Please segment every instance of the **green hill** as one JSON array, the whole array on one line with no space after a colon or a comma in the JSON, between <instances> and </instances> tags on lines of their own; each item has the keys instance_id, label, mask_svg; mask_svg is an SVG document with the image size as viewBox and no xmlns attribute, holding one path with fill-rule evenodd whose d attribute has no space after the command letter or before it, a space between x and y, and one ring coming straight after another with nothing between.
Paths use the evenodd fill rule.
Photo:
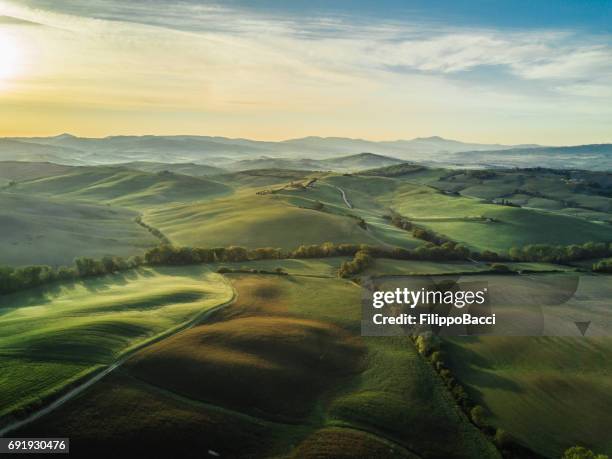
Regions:
<instances>
[{"instance_id":1,"label":"green hill","mask_svg":"<svg viewBox=\"0 0 612 459\"><path fill-rule=\"evenodd\" d=\"M100 257L107 255L117 255L126 256L140 254L148 247L158 244L158 240L143 228L134 222L137 213L129 210L99 205L75 203L62 199L37 196L18 195L0 192L0 264L19 266L31 264L70 265L75 257L85 256Z\"/></svg>"},{"instance_id":2,"label":"green hill","mask_svg":"<svg viewBox=\"0 0 612 459\"><path fill-rule=\"evenodd\" d=\"M71 382L102 366L112 363L125 351L185 323L207 310L231 299L233 291L219 275L211 273L202 267L176 269L162 268L154 270L144 269L123 274L24 292L4 296L0 308L0 365L3 369L0 379L0 417L56 393Z\"/></svg>"},{"instance_id":3,"label":"green hill","mask_svg":"<svg viewBox=\"0 0 612 459\"><path fill-rule=\"evenodd\" d=\"M117 164L114 166L146 172L157 173L167 171L179 174L197 177L201 177L222 174L228 171L224 169L209 165L189 163L167 163L140 161L135 161L133 162Z\"/></svg>"},{"instance_id":4,"label":"green hill","mask_svg":"<svg viewBox=\"0 0 612 459\"><path fill-rule=\"evenodd\" d=\"M210 321L155 344L134 356L123 369L54 412L14 434L24 436L35 434L51 436L60 431L71 431L71 446L86 442L102 453L122 447L131 452L137 443L141 451L164 455L172 448L173 456L186 454L186 445L201 447L222 457L361 457L402 458L434 457L499 459L499 455L491 443L457 410L451 397L428 364L421 358L409 339L367 339L359 336L360 312L355 306L360 300L360 289L352 283L338 279L292 276L232 275L231 280L237 292L237 301L216 313ZM445 441L435 440L442 434Z\"/></svg>"},{"instance_id":5,"label":"green hill","mask_svg":"<svg viewBox=\"0 0 612 459\"><path fill-rule=\"evenodd\" d=\"M231 163L228 167L235 170L268 169L290 169L299 170L338 171L355 171L399 164L405 161L396 158L370 153L360 153L352 155L329 158L330 159L301 159L289 158L263 157L255 159L247 159L238 161Z\"/></svg>"},{"instance_id":6,"label":"green hill","mask_svg":"<svg viewBox=\"0 0 612 459\"><path fill-rule=\"evenodd\" d=\"M291 249L301 244L316 244L328 241L332 242L377 243L371 234L360 227L355 219L297 207L288 203L284 198L273 195L258 196L254 191L246 191L224 198L202 203L194 203L147 211L144 215L144 222L159 229L175 243L181 245L208 247L235 245L252 248L261 247L275 247Z\"/></svg>"},{"instance_id":7,"label":"green hill","mask_svg":"<svg viewBox=\"0 0 612 459\"><path fill-rule=\"evenodd\" d=\"M12 181L20 181L31 180L66 173L72 170L71 166L60 165L47 162L36 162L14 161L4 161L0 163L0 177Z\"/></svg>"},{"instance_id":8,"label":"green hill","mask_svg":"<svg viewBox=\"0 0 612 459\"><path fill-rule=\"evenodd\" d=\"M381 200L410 220L478 250L506 251L512 247L530 244L559 244L564 245L594 241L610 241L610 231L608 226L555 213L491 204L478 199L449 194L425 186L406 184L398 188L392 196L385 197Z\"/></svg>"},{"instance_id":9,"label":"green hill","mask_svg":"<svg viewBox=\"0 0 612 459\"><path fill-rule=\"evenodd\" d=\"M115 205L133 207L142 207L158 205L171 202L187 202L207 199L211 197L230 193L231 189L226 185L205 179L176 174L169 172L151 173L128 170L120 168L99 166L76 168L65 174L18 183L12 190L16 192L56 196L78 200L86 200Z\"/></svg>"},{"instance_id":10,"label":"green hill","mask_svg":"<svg viewBox=\"0 0 612 459\"><path fill-rule=\"evenodd\" d=\"M608 408L612 403L612 379L611 375L612 343L611 339L557 338L552 337L532 338L502 337L454 339L446 348L452 360L454 371L480 403L487 407L491 414L491 422L509 432L534 450L548 457L559 458L564 450L577 444L584 444L601 453L612 454L612 439L609 433L610 412Z\"/></svg>"}]
</instances>

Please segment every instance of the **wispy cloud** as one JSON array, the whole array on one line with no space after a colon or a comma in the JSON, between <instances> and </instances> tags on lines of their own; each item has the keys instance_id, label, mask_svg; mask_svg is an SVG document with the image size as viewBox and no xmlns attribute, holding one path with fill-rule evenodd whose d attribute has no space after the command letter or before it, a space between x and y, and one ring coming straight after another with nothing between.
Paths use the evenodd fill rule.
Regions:
<instances>
[{"instance_id":1,"label":"wispy cloud","mask_svg":"<svg viewBox=\"0 0 612 459\"><path fill-rule=\"evenodd\" d=\"M360 126L366 118L356 123L354 109L365 106L382 120L392 116L414 120L418 116L448 124L450 115L464 111L471 121L483 119L484 126L490 126L491 109L503 115L499 125L523 109L542 116L556 116L560 105L577 113L609 120L612 115L612 41L609 36L592 36L570 30L502 30L423 22L365 21L346 16L302 17L256 13L242 9L190 2L121 2L114 0L85 2L36 1L32 4L0 1L0 14L53 27L44 37L31 32L27 36L37 51L38 66L23 82L19 96L32 102L44 92L46 101L71 100L73 104L109 106L113 108L199 111L228 118L233 112L269 114L268 123L281 119L313 123L309 114ZM388 126L400 126L396 120L386 120ZM428 132L437 133L433 125Z\"/></svg>"}]
</instances>

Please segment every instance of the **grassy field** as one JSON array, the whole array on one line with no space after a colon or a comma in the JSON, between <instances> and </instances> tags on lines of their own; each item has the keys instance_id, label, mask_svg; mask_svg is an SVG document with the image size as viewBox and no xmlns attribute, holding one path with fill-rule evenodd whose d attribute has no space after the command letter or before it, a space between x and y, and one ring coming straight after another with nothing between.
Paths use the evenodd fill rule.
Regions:
<instances>
[{"instance_id":1,"label":"grassy field","mask_svg":"<svg viewBox=\"0 0 612 459\"><path fill-rule=\"evenodd\" d=\"M448 195L427 187L408 184L398 188L392 197L384 199L390 206L410 220L478 250L506 251L512 247L538 243L547 244L568 244L592 241L608 241L610 237L609 227L577 218L533 210L484 203L474 198Z\"/></svg>"},{"instance_id":2,"label":"grassy field","mask_svg":"<svg viewBox=\"0 0 612 459\"><path fill-rule=\"evenodd\" d=\"M474 398L487 407L491 414L491 423L501 427L535 450L548 457L560 457L564 449L577 444L583 444L600 453L612 454L612 439L609 428L612 399L612 343L610 339L489 337L485 338L455 338L445 346L454 370Z\"/></svg>"},{"instance_id":3,"label":"grassy field","mask_svg":"<svg viewBox=\"0 0 612 459\"><path fill-rule=\"evenodd\" d=\"M130 210L99 205L77 203L66 200L6 193L0 193L0 265L12 265L16 266L32 264L71 265L74 258L82 256L99 257L106 255L119 255L126 256L140 254L147 248L157 244L158 240L133 221L137 213Z\"/></svg>"},{"instance_id":4,"label":"grassy field","mask_svg":"<svg viewBox=\"0 0 612 459\"><path fill-rule=\"evenodd\" d=\"M63 174L69 172L73 169L71 166L67 166L50 163L38 162L4 161L0 162L0 178L10 181L20 182L18 181L32 180L44 177Z\"/></svg>"},{"instance_id":5,"label":"grassy field","mask_svg":"<svg viewBox=\"0 0 612 459\"><path fill-rule=\"evenodd\" d=\"M459 409L439 377L406 337L360 337L362 292L357 283L338 278L338 269L346 257L300 260L268 260L140 270L3 296L0 300L0 417L35 407L79 379L145 343L123 366L65 405L18 432L14 436L71 436L73 448L86 447L111 454L117 447L136 452L135 445L145 445L157 454L200 455L279 457L499 458L499 453ZM610 240L611 199L596 193L610 186L606 174L572 172L572 178L551 171L457 171L424 169L396 177L269 169L208 176L221 170L177 164L169 174L164 164L140 163L128 167L70 167L46 164L6 163L0 178L0 264L70 264L75 256L135 255L160 242L133 220L141 212L145 223L163 232L176 245L207 247L245 246L293 249L302 244L353 243L414 248L424 243L388 222L392 209L419 225L478 250L503 251L527 244L567 244ZM362 274L381 278L390 285L402 277L422 287L432 276L488 286L500 319L528 313L526 321L510 322L516 335L532 332L578 336L574 320L593 320L587 338L451 338L444 345L451 366L474 400L488 409L491 421L546 457L558 457L566 447L582 443L600 452L612 452L608 427L612 402L612 341L591 337L604 335L612 287L609 276L580 275L571 268L542 263L503 263L523 275L490 275L490 263L439 262L378 259ZM183 324L231 298L236 290L237 300L207 317L206 322L178 332ZM273 271L280 267L287 275L245 273L215 274L220 269ZM524 208L492 204L502 197ZM592 260L576 265L588 267Z\"/></svg>"},{"instance_id":6,"label":"grassy field","mask_svg":"<svg viewBox=\"0 0 612 459\"><path fill-rule=\"evenodd\" d=\"M231 193L231 188L223 184L202 178L176 174L169 172L150 173L114 167L101 167L82 167L74 168L64 174L27 181L20 182L11 188L14 192L59 196L67 199L92 201L119 206L141 208L176 202L189 202L208 199L213 196L218 196Z\"/></svg>"},{"instance_id":7,"label":"grassy field","mask_svg":"<svg viewBox=\"0 0 612 459\"><path fill-rule=\"evenodd\" d=\"M370 236L378 245L387 246L397 246L407 248L414 248L420 246L423 242L413 237L411 233L400 229L392 225L383 216L389 214L389 209L380 203L376 198L391 192L399 184L394 180L378 177L361 177L330 174L317 181L313 187L307 190L292 191L288 190L283 192L281 196L287 196L291 204L307 208L316 208L323 204L319 212L347 216L363 219L367 226L367 231ZM351 207L349 209L341 196L340 188L344 191Z\"/></svg>"},{"instance_id":8,"label":"grassy field","mask_svg":"<svg viewBox=\"0 0 612 459\"><path fill-rule=\"evenodd\" d=\"M572 334L576 337L504 337L452 338L445 346L455 373L470 390L473 397L490 410L492 423L510 432L533 449L549 457L559 457L566 448L576 444L584 444L601 453L612 454L612 443L608 428L611 418L609 407L612 402L612 340L606 336L609 317L609 299L612 294L611 276L591 276L580 276L576 292L561 306L542 307L545 330L548 335ZM529 299L539 295L543 303L551 303L545 299L570 283L570 279L553 282L551 277L537 284L533 292L520 285L508 285L504 287L517 304L529 304ZM574 320L592 320L586 338L580 337L573 324ZM522 291L526 298L517 298ZM513 279L516 284L523 276Z\"/></svg>"},{"instance_id":9,"label":"grassy field","mask_svg":"<svg viewBox=\"0 0 612 459\"><path fill-rule=\"evenodd\" d=\"M329 257L331 258L311 259L292 259L270 260L260 260L244 262L225 262L213 263L209 265L212 271L216 271L222 268L226 268L232 270L263 270L271 272L280 267L284 272L296 276L327 277L336 278L341 264L345 261L350 260L350 257Z\"/></svg>"},{"instance_id":10,"label":"grassy field","mask_svg":"<svg viewBox=\"0 0 612 459\"><path fill-rule=\"evenodd\" d=\"M399 260L379 258L375 260L374 264L365 271L365 275L378 276L383 276L387 275L396 276L444 275L445 274L475 273L473 274L491 272L491 263L454 261L445 262L418 261L410 260ZM572 267L543 263L529 263L505 262L504 265L508 267L511 271L520 272L539 272L574 271Z\"/></svg>"},{"instance_id":11,"label":"grassy field","mask_svg":"<svg viewBox=\"0 0 612 459\"><path fill-rule=\"evenodd\" d=\"M564 172L545 170L499 170L494 172L462 171L446 172L435 175L430 175L428 180L420 181L439 189L456 192L464 196L493 200L504 199L515 204L526 207L554 211L569 215L578 215L587 220L595 220L608 221L612 216L612 198L597 194L602 188L610 186L609 174L583 171Z\"/></svg>"},{"instance_id":12,"label":"grassy field","mask_svg":"<svg viewBox=\"0 0 612 459\"><path fill-rule=\"evenodd\" d=\"M316 244L328 241L340 243L347 242L376 244L376 241L369 232L360 228L354 219L297 207L289 205L285 198L272 195L259 196L253 191L246 191L210 202L182 205L146 212L144 218L147 223L159 229L175 243L181 245L211 247L234 245L252 248L261 247L274 247L292 249L302 244Z\"/></svg>"},{"instance_id":13,"label":"grassy field","mask_svg":"<svg viewBox=\"0 0 612 459\"><path fill-rule=\"evenodd\" d=\"M0 417L57 392L68 383L99 367L110 363L125 351L185 323L203 311L229 300L233 292L220 276L200 267L175 269L166 268L131 271L125 274L29 291L3 296L0 308L0 360L3 370L0 376Z\"/></svg>"},{"instance_id":14,"label":"grassy field","mask_svg":"<svg viewBox=\"0 0 612 459\"><path fill-rule=\"evenodd\" d=\"M364 457L368 455L405 458L444 456L450 458L499 457L494 448L460 413L434 373L416 352L411 342L359 338L360 290L352 283L340 279L230 274L239 300L215 314L208 322L148 347L131 358L121 372L18 434L51 433L70 430L75 444L86 441L99 445L105 439L103 450L123 444L127 438L141 443L164 427L165 438L207 438L209 442L197 440L191 443L216 452L224 457L236 455L237 445L245 445L240 454L258 457L335 457ZM444 434L445 442L432 441L434 431ZM165 450L156 438L152 438L156 451Z\"/></svg>"}]
</instances>

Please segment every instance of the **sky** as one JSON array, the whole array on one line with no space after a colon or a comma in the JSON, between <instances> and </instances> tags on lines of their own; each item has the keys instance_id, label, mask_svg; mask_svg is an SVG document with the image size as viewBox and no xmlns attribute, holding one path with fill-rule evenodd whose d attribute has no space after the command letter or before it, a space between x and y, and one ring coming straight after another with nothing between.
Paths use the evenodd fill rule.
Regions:
<instances>
[{"instance_id":1,"label":"sky","mask_svg":"<svg viewBox=\"0 0 612 459\"><path fill-rule=\"evenodd\" d=\"M565 145L612 142L612 0L427 1L367 0L224 1L92 0L83 3L65 0L0 0L0 136L56 135L64 132L93 137L127 134L194 134L276 140L314 135L388 140L432 136L487 143Z\"/></svg>"}]
</instances>

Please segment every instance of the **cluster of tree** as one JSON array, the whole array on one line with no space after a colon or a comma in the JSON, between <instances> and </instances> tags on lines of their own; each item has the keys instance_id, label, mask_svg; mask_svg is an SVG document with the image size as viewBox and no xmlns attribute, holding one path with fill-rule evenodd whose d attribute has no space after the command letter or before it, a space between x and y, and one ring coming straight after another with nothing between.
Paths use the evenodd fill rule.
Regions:
<instances>
[{"instance_id":1,"label":"cluster of tree","mask_svg":"<svg viewBox=\"0 0 612 459\"><path fill-rule=\"evenodd\" d=\"M495 204L504 206L515 207L519 208L522 207L518 204L506 199L502 198L503 199L491 201Z\"/></svg>"},{"instance_id":2,"label":"cluster of tree","mask_svg":"<svg viewBox=\"0 0 612 459\"><path fill-rule=\"evenodd\" d=\"M410 221L398 214L394 214L390 216L385 217L390 220L392 225L398 228L408 231L412 231L413 227L413 225Z\"/></svg>"},{"instance_id":3,"label":"cluster of tree","mask_svg":"<svg viewBox=\"0 0 612 459\"><path fill-rule=\"evenodd\" d=\"M338 274L341 278L347 278L364 271L367 267L371 266L374 261L373 257L367 249L363 249L356 252L352 260L343 262L340 267Z\"/></svg>"},{"instance_id":4,"label":"cluster of tree","mask_svg":"<svg viewBox=\"0 0 612 459\"><path fill-rule=\"evenodd\" d=\"M312 208L312 210L322 211L325 207L325 205L321 202L317 200L314 204Z\"/></svg>"},{"instance_id":5,"label":"cluster of tree","mask_svg":"<svg viewBox=\"0 0 612 459\"><path fill-rule=\"evenodd\" d=\"M412 233L413 237L432 243L436 245L442 245L448 242L452 242L450 240L433 232L434 231L423 229L425 228L415 227Z\"/></svg>"},{"instance_id":6,"label":"cluster of tree","mask_svg":"<svg viewBox=\"0 0 612 459\"><path fill-rule=\"evenodd\" d=\"M475 426L479 428L486 436L490 438L500 451L504 458L517 459L534 458L541 457L520 443L511 435L503 429L494 427L489 423L487 413L484 407L473 402L470 398L462 385L453 375L446 361L447 357L443 349L443 341L435 335L419 335L412 338L418 352L429 362L440 377L458 405Z\"/></svg>"},{"instance_id":7,"label":"cluster of tree","mask_svg":"<svg viewBox=\"0 0 612 459\"><path fill-rule=\"evenodd\" d=\"M401 250L399 252L400 258L403 259L424 260L431 261L466 260L471 257L471 252L464 246L453 241L449 241L439 245L429 243L412 250L404 257Z\"/></svg>"},{"instance_id":8,"label":"cluster of tree","mask_svg":"<svg viewBox=\"0 0 612 459\"><path fill-rule=\"evenodd\" d=\"M128 260L121 257L113 256L106 256L101 259L95 259L88 257L80 257L75 259L74 263L75 277L79 278L92 277L102 275L110 274L127 270L143 265L144 261L143 257L139 256L130 257Z\"/></svg>"},{"instance_id":9,"label":"cluster of tree","mask_svg":"<svg viewBox=\"0 0 612 459\"><path fill-rule=\"evenodd\" d=\"M609 459L608 455L601 454L597 454L590 450L584 447L580 446L576 446L568 449L563 453L562 459Z\"/></svg>"},{"instance_id":10,"label":"cluster of tree","mask_svg":"<svg viewBox=\"0 0 612 459\"><path fill-rule=\"evenodd\" d=\"M596 272L608 273L612 273L612 259L607 259L609 260L602 260L598 262L593 265L592 270Z\"/></svg>"},{"instance_id":11,"label":"cluster of tree","mask_svg":"<svg viewBox=\"0 0 612 459\"><path fill-rule=\"evenodd\" d=\"M143 221L142 220L141 216L137 216L134 220L135 222L141 226L146 229L154 236L160 240L162 244L169 244L171 243L169 239L158 229L151 226L147 224Z\"/></svg>"},{"instance_id":12,"label":"cluster of tree","mask_svg":"<svg viewBox=\"0 0 612 459\"><path fill-rule=\"evenodd\" d=\"M164 244L147 250L144 257L147 265L185 265L216 262L237 262L253 260L276 259L284 258L285 256L281 250L276 248L264 248L248 249L236 246L213 248L176 247L171 245Z\"/></svg>"},{"instance_id":13,"label":"cluster of tree","mask_svg":"<svg viewBox=\"0 0 612 459\"><path fill-rule=\"evenodd\" d=\"M509 250L509 258L514 261L536 262L565 263L582 260L608 257L612 255L612 243L598 242L587 242L580 245L576 244L567 246L540 244L527 245L523 247L515 247Z\"/></svg>"},{"instance_id":14,"label":"cluster of tree","mask_svg":"<svg viewBox=\"0 0 612 459\"><path fill-rule=\"evenodd\" d=\"M235 273L261 274L285 275L289 274L285 271L284 271L282 267L277 267L273 271L261 269L249 268L240 268L236 269L227 267L222 267L217 270L217 272L222 274Z\"/></svg>"},{"instance_id":15,"label":"cluster of tree","mask_svg":"<svg viewBox=\"0 0 612 459\"><path fill-rule=\"evenodd\" d=\"M7 294L56 281L65 281L113 273L130 269L141 265L145 262L142 257L137 256L126 259L119 257L112 257L108 256L97 260L92 258L84 257L75 259L74 266L54 268L46 265L34 265L15 268L0 265L0 294Z\"/></svg>"}]
</instances>

